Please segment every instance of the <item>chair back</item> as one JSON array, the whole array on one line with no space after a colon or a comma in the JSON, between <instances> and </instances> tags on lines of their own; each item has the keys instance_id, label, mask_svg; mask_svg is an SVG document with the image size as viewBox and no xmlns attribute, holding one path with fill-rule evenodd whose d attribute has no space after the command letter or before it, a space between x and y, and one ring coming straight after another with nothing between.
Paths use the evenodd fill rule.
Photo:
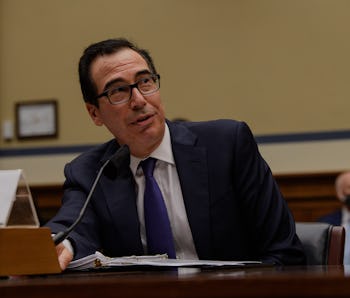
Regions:
<instances>
[{"instance_id":1,"label":"chair back","mask_svg":"<svg viewBox=\"0 0 350 298\"><path fill-rule=\"evenodd\" d=\"M304 248L308 265L343 265L345 237L345 229L340 226L334 226L330 224L317 222L296 222L296 232Z\"/></svg>"}]
</instances>

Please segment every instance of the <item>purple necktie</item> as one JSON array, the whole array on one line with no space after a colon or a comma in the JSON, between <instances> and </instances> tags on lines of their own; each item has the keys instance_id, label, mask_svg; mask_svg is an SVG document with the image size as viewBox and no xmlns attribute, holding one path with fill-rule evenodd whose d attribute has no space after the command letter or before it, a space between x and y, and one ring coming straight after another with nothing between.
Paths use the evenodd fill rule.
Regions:
<instances>
[{"instance_id":1,"label":"purple necktie","mask_svg":"<svg viewBox=\"0 0 350 298\"><path fill-rule=\"evenodd\" d=\"M162 194L156 181L153 176L153 171L155 167L156 159L152 158L148 158L140 163L144 173L145 177L144 209L144 215L146 231L148 254L160 254L167 253L169 258L176 258L176 256L172 234L170 223L167 212L166 206Z\"/></svg>"}]
</instances>

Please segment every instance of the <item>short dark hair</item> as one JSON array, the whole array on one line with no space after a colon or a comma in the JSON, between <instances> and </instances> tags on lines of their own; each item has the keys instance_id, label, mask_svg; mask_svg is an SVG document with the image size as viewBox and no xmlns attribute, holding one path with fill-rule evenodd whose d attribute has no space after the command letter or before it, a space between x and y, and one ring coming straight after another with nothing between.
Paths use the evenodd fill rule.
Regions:
<instances>
[{"instance_id":1,"label":"short dark hair","mask_svg":"<svg viewBox=\"0 0 350 298\"><path fill-rule=\"evenodd\" d=\"M80 59L79 64L79 77L81 89L83 96L84 101L92 104L98 107L97 95L97 88L91 77L91 65L94 60L98 57L105 55L110 55L115 53L124 48L129 48L133 50L142 56L145 60L152 73L157 73L152 59L148 51L144 49L138 48L135 44L124 38L119 38L115 39L110 39L98 42L91 45L84 50L83 54Z\"/></svg>"}]
</instances>

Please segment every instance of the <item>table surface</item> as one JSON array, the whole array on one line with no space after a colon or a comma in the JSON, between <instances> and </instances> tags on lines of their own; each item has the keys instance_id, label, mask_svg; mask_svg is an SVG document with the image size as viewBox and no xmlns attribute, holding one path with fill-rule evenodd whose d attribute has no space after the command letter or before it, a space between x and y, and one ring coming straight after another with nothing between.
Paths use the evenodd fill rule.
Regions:
<instances>
[{"instance_id":1,"label":"table surface","mask_svg":"<svg viewBox=\"0 0 350 298\"><path fill-rule=\"evenodd\" d=\"M213 269L181 268L177 270L143 269L137 268L127 271L116 270L112 271L77 272L68 272L52 275L4 277L0 279L0 298L29 297L44 298L67 297L121 297L125 298L132 297L192 297L317 297L350 297L350 266L320 266L298 267L289 267L252 267L245 269L240 268L232 269Z\"/></svg>"}]
</instances>

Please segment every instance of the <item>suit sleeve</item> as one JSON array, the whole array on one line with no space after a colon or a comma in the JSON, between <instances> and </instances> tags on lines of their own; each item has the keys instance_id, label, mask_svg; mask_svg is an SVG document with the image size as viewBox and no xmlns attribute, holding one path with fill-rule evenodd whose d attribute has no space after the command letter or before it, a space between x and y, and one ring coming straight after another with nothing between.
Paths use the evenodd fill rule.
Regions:
<instances>
[{"instance_id":1,"label":"suit sleeve","mask_svg":"<svg viewBox=\"0 0 350 298\"><path fill-rule=\"evenodd\" d=\"M289 209L267 164L260 154L257 145L249 128L245 123L242 123L237 130L236 141L237 139L235 158L235 172L236 188L239 195L240 204L247 220L250 234L252 238L252 243L256 245L263 261L286 265L301 264L305 263L305 256L300 241L296 235L294 219Z\"/></svg>"},{"instance_id":2,"label":"suit sleeve","mask_svg":"<svg viewBox=\"0 0 350 298\"><path fill-rule=\"evenodd\" d=\"M62 205L58 213L45 225L50 227L52 232L55 233L63 231L73 223L79 216L79 214L86 200L93 178L89 179L79 179L79 177L85 177L89 176L86 172L82 173L77 166L73 171L74 164L67 164L64 171L66 179L63 186L64 190L62 201ZM75 252L74 259L80 258L87 255L92 254L100 247L98 228L98 221L95 213L90 203L81 221L69 235L68 239L71 241Z\"/></svg>"}]
</instances>

